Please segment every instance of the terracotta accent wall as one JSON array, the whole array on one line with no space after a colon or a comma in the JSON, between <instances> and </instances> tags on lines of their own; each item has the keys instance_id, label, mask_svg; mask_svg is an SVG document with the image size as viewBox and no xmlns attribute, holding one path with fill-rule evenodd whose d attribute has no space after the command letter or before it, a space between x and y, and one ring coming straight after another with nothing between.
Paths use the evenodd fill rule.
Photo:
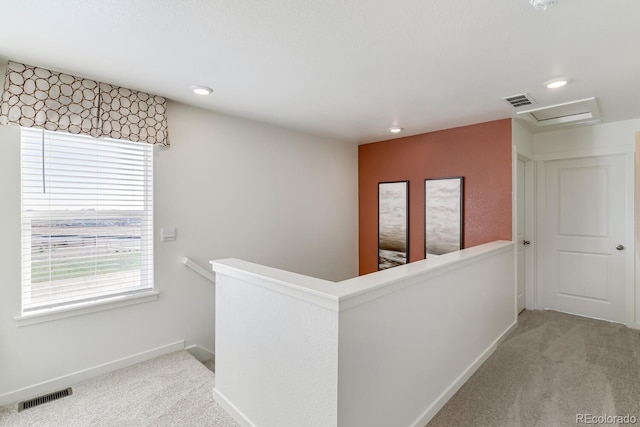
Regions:
<instances>
[{"instance_id":1,"label":"terracotta accent wall","mask_svg":"<svg viewBox=\"0 0 640 427\"><path fill-rule=\"evenodd\" d=\"M470 247L496 240L512 240L512 142L511 119L495 121L359 146L359 271L361 275L377 271L378 229L378 182L409 180L409 262L424 259L424 179L429 178L464 176L464 247Z\"/></svg>"}]
</instances>

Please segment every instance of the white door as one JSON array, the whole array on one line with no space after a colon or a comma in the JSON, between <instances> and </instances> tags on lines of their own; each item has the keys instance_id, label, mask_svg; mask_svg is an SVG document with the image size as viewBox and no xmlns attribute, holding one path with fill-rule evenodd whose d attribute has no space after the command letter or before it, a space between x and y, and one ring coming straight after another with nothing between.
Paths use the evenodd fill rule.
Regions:
<instances>
[{"instance_id":1,"label":"white door","mask_svg":"<svg viewBox=\"0 0 640 427\"><path fill-rule=\"evenodd\" d=\"M519 313L525 309L525 295L526 269L525 250L528 246L529 242L525 233L527 216L525 200L526 185L525 164L523 160L517 159L517 208L516 230L517 272L517 287L516 291L517 297L517 312Z\"/></svg>"},{"instance_id":2,"label":"white door","mask_svg":"<svg viewBox=\"0 0 640 427\"><path fill-rule=\"evenodd\" d=\"M547 162L545 166L546 240L544 282L544 307L549 309L623 323L625 319L626 259L625 246L633 244L625 240L630 235L626 227L626 177L624 155L609 155L605 156Z\"/></svg>"}]
</instances>

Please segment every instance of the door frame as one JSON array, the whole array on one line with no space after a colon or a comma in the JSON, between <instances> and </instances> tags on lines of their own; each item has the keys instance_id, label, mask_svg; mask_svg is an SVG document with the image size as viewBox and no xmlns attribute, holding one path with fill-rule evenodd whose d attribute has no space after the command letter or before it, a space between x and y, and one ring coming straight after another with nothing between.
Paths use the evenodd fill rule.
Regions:
<instances>
[{"instance_id":1,"label":"door frame","mask_svg":"<svg viewBox=\"0 0 640 427\"><path fill-rule=\"evenodd\" d=\"M524 162L525 168L524 172L525 178L525 217L524 234L532 243L528 250L525 250L525 309L530 310L536 309L535 283L536 271L536 238L535 231L536 227L535 219L536 215L535 208L535 163L534 159L524 154L517 152L514 159L514 177L513 182L514 194L514 213L513 230L514 242L517 237L517 221L518 217L517 206L518 195L517 170L517 163L519 159ZM514 247L516 258L515 275L516 273L516 307L517 305L517 282L518 276L517 253L517 249L520 242L516 241Z\"/></svg>"},{"instance_id":2,"label":"door frame","mask_svg":"<svg viewBox=\"0 0 640 427\"><path fill-rule=\"evenodd\" d=\"M536 278L534 282L535 309L544 310L543 283L545 264L546 232L546 206L545 181L546 177L545 162L556 160L565 160L612 155L624 155L626 172L625 177L626 183L625 194L626 206L625 225L629 235L625 243L626 248L625 259L625 324L630 328L640 329L640 325L637 321L635 314L636 286L635 282L636 258L636 223L635 218L636 214L635 197L635 147L614 147L586 150L536 155L536 216Z\"/></svg>"}]
</instances>

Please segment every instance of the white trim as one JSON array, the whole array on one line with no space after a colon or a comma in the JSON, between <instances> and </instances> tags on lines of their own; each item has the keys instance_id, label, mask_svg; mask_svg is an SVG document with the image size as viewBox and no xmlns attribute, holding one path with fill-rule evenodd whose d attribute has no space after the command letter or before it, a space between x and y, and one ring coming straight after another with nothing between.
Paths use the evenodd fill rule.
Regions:
<instances>
[{"instance_id":1,"label":"white trim","mask_svg":"<svg viewBox=\"0 0 640 427\"><path fill-rule=\"evenodd\" d=\"M578 317L581 317L596 320L603 322L606 322L617 325L625 325L626 327L625 323L604 318L592 316L588 316L583 314L570 311L558 311L554 309L546 308L545 307L544 311L554 312L566 314Z\"/></svg>"},{"instance_id":2,"label":"white trim","mask_svg":"<svg viewBox=\"0 0 640 427\"><path fill-rule=\"evenodd\" d=\"M633 229L634 231L633 236L634 242L636 245L634 256L634 296L633 300L634 308L634 323L629 326L635 329L640 329L640 278L638 274L640 270L640 260L638 257L638 247L637 243L639 238L638 233L639 233L637 216L638 212L638 204L640 188L636 187L633 197L634 213L635 211ZM637 183L638 175L638 166L639 162L638 155L638 150L640 147L640 132L636 132L635 137L635 143L636 151L634 154L634 165L633 169L634 173L634 184Z\"/></svg>"},{"instance_id":3,"label":"white trim","mask_svg":"<svg viewBox=\"0 0 640 427\"><path fill-rule=\"evenodd\" d=\"M209 261L217 274L217 280L225 280L225 276L233 277L253 286L257 286L313 304L335 312L345 310L438 276L503 252L513 250L513 242L500 240L479 245L433 258L421 260L393 268L345 280L337 283L298 274L235 259L228 259Z\"/></svg>"},{"instance_id":4,"label":"white trim","mask_svg":"<svg viewBox=\"0 0 640 427\"><path fill-rule=\"evenodd\" d=\"M224 259L210 262L218 280L224 280L224 276L234 277L254 286L258 286L334 311L338 311L338 297L336 293L336 283L252 263L236 259Z\"/></svg>"},{"instance_id":5,"label":"white trim","mask_svg":"<svg viewBox=\"0 0 640 427\"><path fill-rule=\"evenodd\" d=\"M181 260L183 264L202 276L203 277L208 280L213 284L215 284L215 275L213 272L209 271L202 267L194 261L187 257L185 257Z\"/></svg>"},{"instance_id":6,"label":"white trim","mask_svg":"<svg viewBox=\"0 0 640 427\"><path fill-rule=\"evenodd\" d=\"M368 275L358 277L340 282L338 288L340 306L339 311L344 311L354 307L424 282L446 273L497 255L504 252L513 251L514 242L499 240L441 255L436 258L424 259L390 269L381 271Z\"/></svg>"},{"instance_id":7,"label":"white trim","mask_svg":"<svg viewBox=\"0 0 640 427\"><path fill-rule=\"evenodd\" d=\"M625 278L625 324L632 327L636 325L635 310L636 288L635 284L636 280L635 276L636 272L635 266L636 262L636 224L635 195L636 191L635 186L635 153L626 153L625 157L626 181L625 196L626 204L625 208L626 214L626 228L630 237L624 242L626 253L626 258L625 263L626 267Z\"/></svg>"},{"instance_id":8,"label":"white trim","mask_svg":"<svg viewBox=\"0 0 640 427\"><path fill-rule=\"evenodd\" d=\"M534 160L540 161L544 161L579 158L584 157L594 157L619 154L633 153L635 150L635 146L618 146L616 147L596 148L584 150L569 151L554 153L538 154L534 155Z\"/></svg>"},{"instance_id":9,"label":"white trim","mask_svg":"<svg viewBox=\"0 0 640 427\"><path fill-rule=\"evenodd\" d=\"M518 206L518 179L517 181L518 173L517 171L519 156L517 149L517 145L513 144L512 147L512 220L512 237L514 257L514 307L516 319L518 314L518 274L519 276L518 267L518 246L520 243L517 239L518 236L517 231L517 221L519 213L517 208ZM526 302L526 291L525 293L525 304Z\"/></svg>"},{"instance_id":10,"label":"white trim","mask_svg":"<svg viewBox=\"0 0 640 427\"><path fill-rule=\"evenodd\" d=\"M257 425L251 422L249 418L226 398L218 389L214 387L213 391L213 395L214 399L240 426L245 427L257 427Z\"/></svg>"},{"instance_id":11,"label":"white trim","mask_svg":"<svg viewBox=\"0 0 640 427\"><path fill-rule=\"evenodd\" d=\"M68 305L63 307L46 309L31 313L21 315L15 317L16 325L20 327L72 317L131 305L155 301L159 298L159 291L150 291L137 294L106 298L101 300Z\"/></svg>"},{"instance_id":12,"label":"white trim","mask_svg":"<svg viewBox=\"0 0 640 427\"><path fill-rule=\"evenodd\" d=\"M21 157L22 317L29 317L28 313L49 306L85 306L82 302L153 289L153 154L151 145L111 139L99 139L84 135L30 128L21 128ZM94 238L90 242L83 238L95 234L96 230L88 230L87 219L100 229L104 228L120 236L138 238L139 266L127 272L118 269L112 275L93 270L107 254L102 254L96 259L96 249L103 244ZM51 273L59 259L52 251L62 243L74 254L73 263L65 266L60 275L32 276L36 270ZM125 222L135 220L140 222L139 230L130 235L114 231L114 225L102 220L113 219ZM43 229L39 233L51 234L55 241L35 240L34 227L54 220L56 227ZM70 180L60 183L57 179L49 180L50 172L57 176L75 177L80 172L82 180ZM79 172L76 165L79 159L93 159L91 165ZM37 244L43 256L32 259L33 244ZM35 288L41 288L51 292L37 293ZM81 274L77 277L68 276L74 271ZM63 237L68 232L72 233L70 237ZM116 187L113 180L120 180Z\"/></svg>"},{"instance_id":13,"label":"white trim","mask_svg":"<svg viewBox=\"0 0 640 427\"><path fill-rule=\"evenodd\" d=\"M13 403L75 384L82 381L148 360L173 352L184 349L184 341L178 341L173 343L152 349L126 357L102 364L30 386L16 390L0 395L0 406Z\"/></svg>"},{"instance_id":14,"label":"white trim","mask_svg":"<svg viewBox=\"0 0 640 427\"><path fill-rule=\"evenodd\" d=\"M536 175L535 171L536 165L535 156L533 152L533 135L528 127L516 119L512 119L512 132L515 145L514 149L517 153L517 158L514 162L513 171L514 176L513 185L514 196L513 201L513 220L514 228L512 241L517 237L517 221L518 217L517 206L517 193L518 189L517 182L517 160L524 161L525 198L524 202L525 218L523 233L525 239L531 241L530 245L524 248L525 266L525 308L531 310L535 309L536 297L535 293L536 287L536 246L537 242L536 229ZM517 257L516 259L516 275L517 273ZM516 256L518 242L516 242Z\"/></svg>"},{"instance_id":15,"label":"white trim","mask_svg":"<svg viewBox=\"0 0 640 427\"><path fill-rule=\"evenodd\" d=\"M214 351L208 349L197 345L192 345L185 348L188 352L198 360L202 362L209 360L215 360L215 355Z\"/></svg>"},{"instance_id":16,"label":"white trim","mask_svg":"<svg viewBox=\"0 0 640 427\"><path fill-rule=\"evenodd\" d=\"M517 321L510 326L486 349L476 358L436 400L429 407L410 425L414 427L422 427L428 424L428 423L449 400L494 352L497 348L516 328L518 324Z\"/></svg>"},{"instance_id":17,"label":"white trim","mask_svg":"<svg viewBox=\"0 0 640 427\"><path fill-rule=\"evenodd\" d=\"M583 99L545 106L526 109L516 113L517 117L526 120L527 123L535 128L548 128L557 129L568 125L585 124L591 124L600 123L600 112L595 98L592 97ZM544 119L537 119L533 113L538 112L557 110L560 107L572 106L583 106L577 110L587 109L587 111L579 114L567 114L565 115L559 114L555 117Z\"/></svg>"},{"instance_id":18,"label":"white trim","mask_svg":"<svg viewBox=\"0 0 640 427\"><path fill-rule=\"evenodd\" d=\"M546 244L546 239L545 235L546 227L546 217L545 180L546 176L545 171L546 164L543 161L536 162L537 182L537 201L536 206L537 210L536 215L537 228L536 233L536 279L534 283L534 293L535 299L534 304L534 308L538 310L544 309L544 286L543 286L545 258L545 253L544 249Z\"/></svg>"},{"instance_id":19,"label":"white trim","mask_svg":"<svg viewBox=\"0 0 640 427\"><path fill-rule=\"evenodd\" d=\"M535 310L536 294L535 296L536 261L535 257L536 247L536 241L535 226L536 222L535 183L535 163L532 158L522 153L518 153L517 160L523 160L525 168L524 172L525 176L525 216L524 233L525 239L530 240L531 244L524 250L525 260L525 308L531 310ZM517 212L514 212L514 223L517 223ZM517 187L514 183L514 193L517 193ZM517 236L516 231L514 231L514 236ZM517 167L514 173L517 174ZM514 201L514 206L518 205ZM517 273L517 264L516 266L516 275ZM516 249L518 243L516 241Z\"/></svg>"},{"instance_id":20,"label":"white trim","mask_svg":"<svg viewBox=\"0 0 640 427\"><path fill-rule=\"evenodd\" d=\"M525 204L525 209L529 214L525 218L526 235L531 242L529 247L525 254L526 270L525 289L526 299L530 299L530 304L526 303L526 307L530 309L534 309L536 300L535 295L536 265L537 267L536 254L536 223L536 185L535 162L530 158L525 164L525 191L526 195Z\"/></svg>"}]
</instances>

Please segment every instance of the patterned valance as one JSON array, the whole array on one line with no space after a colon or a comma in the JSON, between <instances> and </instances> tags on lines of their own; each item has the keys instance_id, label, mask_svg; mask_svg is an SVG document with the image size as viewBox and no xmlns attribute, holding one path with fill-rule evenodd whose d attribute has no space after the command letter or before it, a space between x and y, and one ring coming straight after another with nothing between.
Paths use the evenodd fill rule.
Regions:
<instances>
[{"instance_id":1,"label":"patterned valance","mask_svg":"<svg viewBox=\"0 0 640 427\"><path fill-rule=\"evenodd\" d=\"M41 68L9 61L6 74L4 91L0 100L0 124L17 124L21 126L41 128L49 130L142 142L169 146L166 115L166 100L161 97Z\"/></svg>"}]
</instances>

